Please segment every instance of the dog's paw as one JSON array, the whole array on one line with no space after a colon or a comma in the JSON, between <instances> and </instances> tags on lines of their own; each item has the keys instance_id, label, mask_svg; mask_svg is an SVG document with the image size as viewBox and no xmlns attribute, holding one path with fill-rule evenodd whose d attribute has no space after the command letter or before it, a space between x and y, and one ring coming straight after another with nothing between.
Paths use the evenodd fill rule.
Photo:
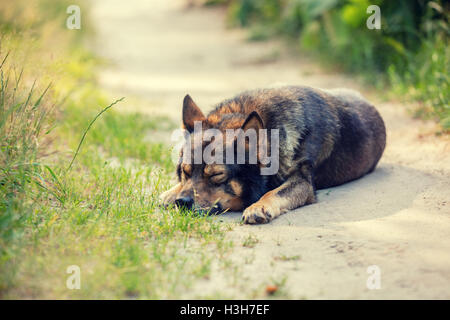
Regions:
<instances>
[{"instance_id":1,"label":"dog's paw","mask_svg":"<svg viewBox=\"0 0 450 320\"><path fill-rule=\"evenodd\" d=\"M159 200L160 198L160 204L164 207L166 207L172 204L175 204L177 193L172 190L168 190L160 195Z\"/></svg>"},{"instance_id":2,"label":"dog's paw","mask_svg":"<svg viewBox=\"0 0 450 320\"><path fill-rule=\"evenodd\" d=\"M257 202L244 210L242 218L243 222L249 224L259 224L268 223L280 214L280 209L264 203Z\"/></svg>"}]
</instances>

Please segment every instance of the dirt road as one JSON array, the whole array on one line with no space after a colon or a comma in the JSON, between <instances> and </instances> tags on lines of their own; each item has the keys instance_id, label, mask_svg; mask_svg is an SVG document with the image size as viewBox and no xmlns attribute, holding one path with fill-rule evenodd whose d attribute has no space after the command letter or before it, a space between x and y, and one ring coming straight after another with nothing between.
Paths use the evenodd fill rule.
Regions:
<instances>
[{"instance_id":1,"label":"dirt road","mask_svg":"<svg viewBox=\"0 0 450 320\"><path fill-rule=\"evenodd\" d=\"M186 298L214 297L249 298L263 298L265 285L278 284L283 297L298 299L342 298L347 299L375 299L450 298L450 147L448 138L435 137L433 124L411 119L405 112L406 107L398 103L381 101L375 94L365 91L354 79L335 73L329 73L305 58L295 57L279 42L250 43L245 41L245 31L227 30L224 25L224 12L219 9L196 8L187 10L180 1L112 0L92 1L93 17L97 30L96 52L113 62L100 75L101 84L116 95L126 94L128 101L124 109L154 114L165 114L180 122L182 97L188 92L205 112L222 99L244 90L278 84L300 84L323 88L348 87L362 91L378 108L386 123L388 138L386 151L376 171L360 180L339 187L318 191L318 203L287 213L269 224L258 226L237 225L227 235L235 244L230 258L234 263L230 270L223 270L217 262L210 278L199 281L190 292L186 293ZM368 267L374 265L379 272L381 289L369 289L367 283L369 276ZM226 221L240 221L240 213L230 213L220 218Z\"/></svg>"}]
</instances>

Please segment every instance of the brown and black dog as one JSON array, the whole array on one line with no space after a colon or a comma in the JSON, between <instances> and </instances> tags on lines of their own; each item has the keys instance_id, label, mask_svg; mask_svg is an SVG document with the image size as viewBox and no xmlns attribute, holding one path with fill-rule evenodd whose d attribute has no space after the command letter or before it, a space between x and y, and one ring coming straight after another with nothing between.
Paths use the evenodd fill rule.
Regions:
<instances>
[{"instance_id":1,"label":"brown and black dog","mask_svg":"<svg viewBox=\"0 0 450 320\"><path fill-rule=\"evenodd\" d=\"M269 222L285 212L316 201L315 190L339 185L357 179L374 170L385 148L386 134L384 123L377 110L358 93L346 89L326 90L297 86L289 86L280 88L264 89L245 92L221 103L205 117L188 94L183 101L183 127L191 135L195 135L194 128L195 123L201 124L201 130L214 129L224 132L228 129L256 130L265 129L269 132L275 129L278 133L278 171L270 175L264 175L260 173L264 165L258 159L257 163L229 163L225 160L212 163L184 161L186 153L181 155L177 168L178 184L160 196L164 205L174 204L196 210L218 213L226 210L243 211L243 219L245 223L256 224ZM236 139L224 139L224 145L236 152ZM208 146L208 141L204 141L190 149L192 156L196 148L202 151ZM274 141L268 139L269 150ZM250 149L246 146L246 153Z\"/></svg>"}]
</instances>

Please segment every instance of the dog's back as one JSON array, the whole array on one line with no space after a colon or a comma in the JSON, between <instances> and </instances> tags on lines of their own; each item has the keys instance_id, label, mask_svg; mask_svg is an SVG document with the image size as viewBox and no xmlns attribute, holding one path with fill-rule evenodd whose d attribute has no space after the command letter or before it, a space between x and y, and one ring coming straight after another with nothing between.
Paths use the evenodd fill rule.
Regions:
<instances>
[{"instance_id":1,"label":"dog's back","mask_svg":"<svg viewBox=\"0 0 450 320\"><path fill-rule=\"evenodd\" d=\"M279 173L271 178L271 187L281 184L293 171L299 170L305 166L310 168L315 186L317 189L338 185L356 179L373 170L381 156L385 146L386 135L383 121L375 108L358 93L348 89L322 90L299 86L290 86L281 88L263 89L245 92L233 98L220 103L207 117L208 121L213 127L223 130L229 128L239 128L252 111L257 111L263 120L266 130L279 129L280 145Z\"/></svg>"},{"instance_id":2,"label":"dog's back","mask_svg":"<svg viewBox=\"0 0 450 320\"><path fill-rule=\"evenodd\" d=\"M325 92L333 97L338 113L339 137L334 146L333 151L330 155L315 171L315 184L318 189L338 185L358 178L374 170L384 150L386 142L386 132L384 123L381 117L375 108L359 93L355 91L346 89L325 90Z\"/></svg>"}]
</instances>

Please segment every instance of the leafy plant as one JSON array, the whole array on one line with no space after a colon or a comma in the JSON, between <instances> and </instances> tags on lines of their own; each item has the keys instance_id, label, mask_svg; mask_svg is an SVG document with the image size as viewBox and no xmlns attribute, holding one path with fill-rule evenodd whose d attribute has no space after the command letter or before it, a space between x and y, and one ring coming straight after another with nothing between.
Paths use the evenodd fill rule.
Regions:
<instances>
[{"instance_id":1,"label":"leafy plant","mask_svg":"<svg viewBox=\"0 0 450 320\"><path fill-rule=\"evenodd\" d=\"M320 1L310 0L234 0L229 4L229 19L239 26L252 26L252 39L263 40L272 35L280 34L300 39L301 44L304 49L321 55L328 62L332 61L349 71L364 75L368 82L378 87L392 87L394 91L411 100L417 101L419 105L416 114L421 117L435 119L441 123L443 130L450 130L449 91L449 34L448 20L450 8L448 2L431 0L417 1L402 0L398 1L379 0L375 1L359 0L324 0ZM365 26L368 16L366 10L369 5L378 5L381 10L382 30L370 30Z\"/></svg>"}]
</instances>

